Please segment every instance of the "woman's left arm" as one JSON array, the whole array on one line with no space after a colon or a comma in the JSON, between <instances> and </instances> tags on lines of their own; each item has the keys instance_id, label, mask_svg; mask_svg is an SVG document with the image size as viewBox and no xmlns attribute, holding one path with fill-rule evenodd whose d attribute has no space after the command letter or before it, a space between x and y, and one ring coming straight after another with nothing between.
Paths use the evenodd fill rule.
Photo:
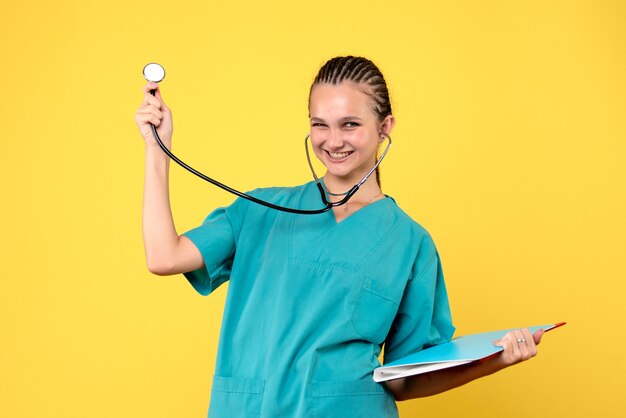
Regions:
<instances>
[{"instance_id":1,"label":"woman's left arm","mask_svg":"<svg viewBox=\"0 0 626 418\"><path fill-rule=\"evenodd\" d=\"M493 341L495 345L503 347L503 351L497 355L484 360L463 365L385 382L387 387L398 401L434 395L463 385L471 381L496 372L510 366L532 358L537 354L537 346L540 342L545 330L538 330L532 336L528 329L510 331L501 340Z\"/></svg>"}]
</instances>

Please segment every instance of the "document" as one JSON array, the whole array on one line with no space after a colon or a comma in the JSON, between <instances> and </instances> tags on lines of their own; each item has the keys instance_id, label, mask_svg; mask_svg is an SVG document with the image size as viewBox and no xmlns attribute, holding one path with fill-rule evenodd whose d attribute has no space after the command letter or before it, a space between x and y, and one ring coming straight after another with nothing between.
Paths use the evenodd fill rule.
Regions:
<instances>
[{"instance_id":1,"label":"document","mask_svg":"<svg viewBox=\"0 0 626 418\"><path fill-rule=\"evenodd\" d=\"M375 369L373 377L375 382L381 382L405 377L456 366L481 360L501 352L504 348L493 345L493 341L501 338L512 329L503 330L462 336L455 338L448 342L430 347ZM547 331L563 326L565 322L553 324L528 327L532 335L541 328Z\"/></svg>"}]
</instances>

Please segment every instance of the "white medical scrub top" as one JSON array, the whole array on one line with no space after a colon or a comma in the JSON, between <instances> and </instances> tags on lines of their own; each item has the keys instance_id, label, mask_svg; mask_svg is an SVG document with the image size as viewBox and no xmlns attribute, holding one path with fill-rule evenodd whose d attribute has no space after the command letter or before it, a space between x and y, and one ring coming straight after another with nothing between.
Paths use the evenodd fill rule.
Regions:
<instances>
[{"instance_id":1,"label":"white medical scrub top","mask_svg":"<svg viewBox=\"0 0 626 418\"><path fill-rule=\"evenodd\" d=\"M206 267L184 274L199 294L207 295L228 279L229 283L210 398L209 417L339 417L343 418L398 417L394 397L383 385L372 381L373 370L380 365L378 358L384 342L384 364L431 345L448 341L454 332L439 256L429 233L400 209L392 198L388 197L369 204L337 224L332 211L317 215L299 215L276 211L239 198L230 206L212 211L200 226L184 233L199 249ZM314 181L298 187L258 189L252 192L253 196L284 206L308 209L320 208L320 196Z\"/></svg>"}]
</instances>

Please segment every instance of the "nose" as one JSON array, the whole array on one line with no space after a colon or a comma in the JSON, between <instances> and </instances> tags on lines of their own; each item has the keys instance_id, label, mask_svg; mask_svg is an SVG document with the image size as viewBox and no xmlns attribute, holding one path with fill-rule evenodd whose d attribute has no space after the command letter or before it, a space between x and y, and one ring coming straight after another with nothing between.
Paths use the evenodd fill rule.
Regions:
<instances>
[{"instance_id":1,"label":"nose","mask_svg":"<svg viewBox=\"0 0 626 418\"><path fill-rule=\"evenodd\" d=\"M343 147L343 143L344 143L342 136L342 132L340 130L336 129L332 129L329 135L327 142L328 146L333 149L339 149Z\"/></svg>"}]
</instances>

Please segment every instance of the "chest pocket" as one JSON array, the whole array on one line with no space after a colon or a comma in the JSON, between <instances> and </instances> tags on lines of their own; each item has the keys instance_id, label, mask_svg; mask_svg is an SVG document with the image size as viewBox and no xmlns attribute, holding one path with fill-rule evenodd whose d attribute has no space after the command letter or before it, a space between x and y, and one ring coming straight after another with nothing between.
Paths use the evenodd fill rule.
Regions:
<instances>
[{"instance_id":1,"label":"chest pocket","mask_svg":"<svg viewBox=\"0 0 626 418\"><path fill-rule=\"evenodd\" d=\"M376 279L365 277L362 282L356 298L351 320L354 329L357 334L363 338L377 344L382 344L388 333L399 307L400 296L394 294L395 292L387 286L381 286Z\"/></svg>"},{"instance_id":2,"label":"chest pocket","mask_svg":"<svg viewBox=\"0 0 626 418\"><path fill-rule=\"evenodd\" d=\"M390 204L390 198L365 207L338 224L332 219L322 216L318 218L304 217L291 217L289 254L291 262L310 266L317 269L327 271L346 272L343 281L329 275L327 280L318 280L317 287L321 294L328 295L339 292L342 300L336 300L337 304L345 303L346 299L344 295L350 295L350 302L354 303L349 317L352 327L359 337L376 344L381 344L385 339L398 310L404 287L402 277L406 276L405 267L401 257L393 257L398 263L391 262L385 255L397 250L393 237L402 224L394 222L394 217L372 211ZM326 284L331 288L323 288Z\"/></svg>"}]
</instances>

